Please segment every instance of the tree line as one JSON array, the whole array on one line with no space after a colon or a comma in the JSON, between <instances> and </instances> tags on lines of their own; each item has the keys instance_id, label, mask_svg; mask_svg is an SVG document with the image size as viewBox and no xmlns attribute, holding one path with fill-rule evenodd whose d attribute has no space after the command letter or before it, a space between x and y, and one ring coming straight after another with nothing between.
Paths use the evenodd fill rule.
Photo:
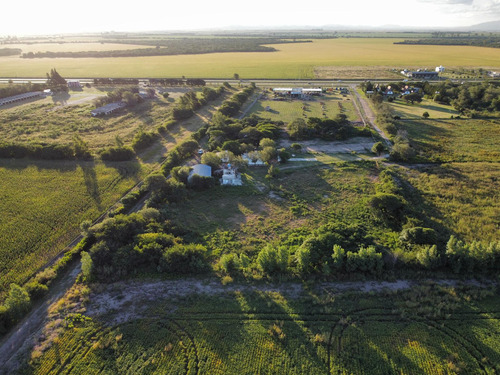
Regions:
<instances>
[{"instance_id":1,"label":"tree line","mask_svg":"<svg viewBox=\"0 0 500 375\"><path fill-rule=\"evenodd\" d=\"M8 84L10 85L0 87L0 99L35 91L42 91L48 88L48 84L30 83L25 84Z\"/></svg>"},{"instance_id":2,"label":"tree line","mask_svg":"<svg viewBox=\"0 0 500 375\"><path fill-rule=\"evenodd\" d=\"M22 52L22 50L17 48L0 48L0 56L11 56L20 55Z\"/></svg>"},{"instance_id":3,"label":"tree line","mask_svg":"<svg viewBox=\"0 0 500 375\"><path fill-rule=\"evenodd\" d=\"M458 37L454 36L455 37L442 37L414 40L416 39L406 40L399 42L394 42L394 44L415 45L441 45L464 46L473 46L495 48L500 48L500 37L490 36L481 37L473 36L468 36Z\"/></svg>"},{"instance_id":4,"label":"tree line","mask_svg":"<svg viewBox=\"0 0 500 375\"><path fill-rule=\"evenodd\" d=\"M175 55L216 53L233 52L275 52L275 48L263 45L266 44L295 43L292 41L272 38L181 38L171 39L145 40L141 39L113 40L107 40L108 43L116 43L140 45L155 46L148 48L141 48L121 50L95 51L63 51L55 52L51 51L22 53L21 57L26 59L41 58L107 58L130 57L160 56Z\"/></svg>"}]
</instances>

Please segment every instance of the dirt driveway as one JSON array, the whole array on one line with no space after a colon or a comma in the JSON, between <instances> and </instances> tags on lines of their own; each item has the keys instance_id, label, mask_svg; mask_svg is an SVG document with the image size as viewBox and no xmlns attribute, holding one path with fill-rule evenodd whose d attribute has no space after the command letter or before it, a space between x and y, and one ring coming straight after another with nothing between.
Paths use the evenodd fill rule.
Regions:
<instances>
[{"instance_id":1,"label":"dirt driveway","mask_svg":"<svg viewBox=\"0 0 500 375\"><path fill-rule=\"evenodd\" d=\"M342 153L359 152L357 153L369 152L374 144L375 143L372 138L364 137L357 137L344 141L330 141L316 140L302 141L298 142L289 140L280 140L280 147L290 147L294 143L300 143L305 151L316 153Z\"/></svg>"}]
</instances>

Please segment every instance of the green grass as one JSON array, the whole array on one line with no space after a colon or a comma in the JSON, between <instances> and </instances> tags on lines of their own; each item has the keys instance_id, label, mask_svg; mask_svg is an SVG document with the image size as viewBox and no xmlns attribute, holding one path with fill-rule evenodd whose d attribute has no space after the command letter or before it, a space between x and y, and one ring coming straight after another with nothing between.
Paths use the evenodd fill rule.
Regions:
<instances>
[{"instance_id":1,"label":"green grass","mask_svg":"<svg viewBox=\"0 0 500 375\"><path fill-rule=\"evenodd\" d=\"M75 101L88 99L98 95L105 95L108 90L86 89L82 92L70 92L71 96L63 97L62 95L0 110L0 123L6 124L0 128L0 136L4 141L20 142L71 143L75 134L79 135L83 140L87 142L91 150L95 151L114 144L117 136L121 138L125 143L130 143L134 135L140 127L146 131L153 130L159 125L167 121L170 115L170 103L162 99L148 100L131 109L127 109L119 113L103 117L92 117L90 111L96 107L92 104L92 100L73 105L61 106L63 100L70 104Z\"/></svg>"},{"instance_id":2,"label":"green grass","mask_svg":"<svg viewBox=\"0 0 500 375\"><path fill-rule=\"evenodd\" d=\"M423 99L421 103L407 104L403 99L397 99L392 103L388 103L393 110L395 115L399 116L403 119L422 119L423 112L428 112L430 116L429 119L448 119L452 116L456 116L460 113L455 110L451 106L440 104L428 99Z\"/></svg>"},{"instance_id":3,"label":"green grass","mask_svg":"<svg viewBox=\"0 0 500 375\"><path fill-rule=\"evenodd\" d=\"M435 207L436 211L429 211L429 217L449 228L467 241L478 240L492 241L500 239L498 220L500 216L500 195L497 182L500 181L500 163L452 163L442 165L430 166L417 170L408 171L408 180L421 194L427 203Z\"/></svg>"},{"instance_id":4,"label":"green grass","mask_svg":"<svg viewBox=\"0 0 500 375\"><path fill-rule=\"evenodd\" d=\"M245 175L244 186L240 188L217 187L206 192L193 193L187 201L167 206L169 219L199 238L207 238L214 251L221 243L225 231L231 232L237 240L235 245L239 249L244 249L252 254L259 250L265 243L287 237L292 230L309 230L323 224L334 218L353 221L364 220L367 210L363 203L363 198L375 192L370 177L371 173L378 173L369 166L363 167L356 164L334 164L326 165L319 163L289 163L283 167L282 176L269 182L264 178L267 167L252 169ZM307 209L301 213L293 213L293 207L304 204Z\"/></svg>"},{"instance_id":5,"label":"green grass","mask_svg":"<svg viewBox=\"0 0 500 375\"><path fill-rule=\"evenodd\" d=\"M277 101L264 99L257 102L252 108L248 115L255 114L261 117L270 119L274 121L283 121L286 123L290 122L297 118L303 118L306 120L311 117L326 118L332 118L341 113L346 115L350 121L359 121L358 115L350 98L344 98L338 94L327 94L312 101L293 100L289 101ZM272 92L267 95L272 98ZM321 104L324 103L324 112ZM269 110L265 109L269 106Z\"/></svg>"},{"instance_id":6,"label":"green grass","mask_svg":"<svg viewBox=\"0 0 500 375\"><path fill-rule=\"evenodd\" d=\"M318 73L321 78L352 76L352 70L362 71L368 67L377 66L382 70L408 68L433 68L440 65L448 67L499 67L500 50L492 48L451 46L428 46L394 45L393 42L403 40L388 38L339 38L337 39L315 40L311 43L274 45L278 51L270 53L223 53L199 55L194 59L192 55L130 58L43 59L29 60L16 57L5 57L0 59L0 77L44 77L54 66L63 77L182 77L231 78L236 71L242 79L261 78L281 78L304 79L315 78L315 67L350 67L348 72L336 72Z\"/></svg>"},{"instance_id":7,"label":"green grass","mask_svg":"<svg viewBox=\"0 0 500 375\"><path fill-rule=\"evenodd\" d=\"M94 220L146 174L144 169L137 161L105 164L98 162L11 160L1 159L0 164L1 191L0 210L4 213L0 219L0 295L7 289L11 282L22 283L66 246L79 232L79 224L86 219Z\"/></svg>"},{"instance_id":8,"label":"green grass","mask_svg":"<svg viewBox=\"0 0 500 375\"><path fill-rule=\"evenodd\" d=\"M279 374L450 374L456 371L467 373L492 373L499 370L500 325L498 320L499 296L469 298L481 293L444 288L438 293L429 288L429 294L437 304L440 297L454 300L454 308L445 302L441 308L446 313L430 319L416 311L406 316L407 306L421 304L412 292L379 295L355 294L337 294L335 298L314 295L292 298L276 292L228 292L215 296L190 295L181 300L155 300L155 306L148 310L152 318L141 318L118 325L109 325L99 320L76 323L65 329L46 351L32 354L32 358L23 370L23 374L74 373L236 374L274 373Z\"/></svg>"},{"instance_id":9,"label":"green grass","mask_svg":"<svg viewBox=\"0 0 500 375\"><path fill-rule=\"evenodd\" d=\"M497 119L486 120L480 119L450 119L444 120L434 119L399 121L398 127L407 131L412 144L416 149L418 155L424 160L441 162L462 161L489 161L496 162L500 161L500 151L498 147L500 143L500 121Z\"/></svg>"}]
</instances>

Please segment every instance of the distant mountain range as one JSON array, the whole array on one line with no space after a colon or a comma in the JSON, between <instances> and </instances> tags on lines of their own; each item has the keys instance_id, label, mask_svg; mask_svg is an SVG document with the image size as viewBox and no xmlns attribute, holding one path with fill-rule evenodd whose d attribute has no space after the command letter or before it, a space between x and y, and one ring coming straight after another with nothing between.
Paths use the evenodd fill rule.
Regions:
<instances>
[{"instance_id":1,"label":"distant mountain range","mask_svg":"<svg viewBox=\"0 0 500 375\"><path fill-rule=\"evenodd\" d=\"M467 31L474 31L495 32L500 32L500 20L496 20L498 21L494 21L482 23L474 25L467 27Z\"/></svg>"},{"instance_id":2,"label":"distant mountain range","mask_svg":"<svg viewBox=\"0 0 500 375\"><path fill-rule=\"evenodd\" d=\"M350 25L342 25L334 24L317 26L319 25L293 25L274 27L257 26L253 27L245 26L230 26L223 29L226 31L262 31L266 30L283 31L322 31L326 32L331 31L345 31L349 32L360 31L366 31L379 32L383 31L392 32L413 32L436 31L479 32L500 32L500 20L488 22L468 26L452 27L426 27L410 26L390 25L372 26Z\"/></svg>"}]
</instances>

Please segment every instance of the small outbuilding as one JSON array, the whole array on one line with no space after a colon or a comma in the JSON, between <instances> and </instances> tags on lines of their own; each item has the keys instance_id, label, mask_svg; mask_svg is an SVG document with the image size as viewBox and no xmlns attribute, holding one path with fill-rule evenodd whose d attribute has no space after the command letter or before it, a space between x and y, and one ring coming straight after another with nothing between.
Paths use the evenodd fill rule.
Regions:
<instances>
[{"instance_id":1,"label":"small outbuilding","mask_svg":"<svg viewBox=\"0 0 500 375\"><path fill-rule=\"evenodd\" d=\"M123 102L114 102L116 103L111 103L93 110L91 111L91 115L94 117L99 116L108 115L115 112L120 110L126 106L127 105Z\"/></svg>"},{"instance_id":2,"label":"small outbuilding","mask_svg":"<svg viewBox=\"0 0 500 375\"><path fill-rule=\"evenodd\" d=\"M212 175L212 169L209 165L203 164L198 164L193 166L191 171L188 177L188 182L192 181L191 180L193 175L197 175L203 177L211 177Z\"/></svg>"}]
</instances>

